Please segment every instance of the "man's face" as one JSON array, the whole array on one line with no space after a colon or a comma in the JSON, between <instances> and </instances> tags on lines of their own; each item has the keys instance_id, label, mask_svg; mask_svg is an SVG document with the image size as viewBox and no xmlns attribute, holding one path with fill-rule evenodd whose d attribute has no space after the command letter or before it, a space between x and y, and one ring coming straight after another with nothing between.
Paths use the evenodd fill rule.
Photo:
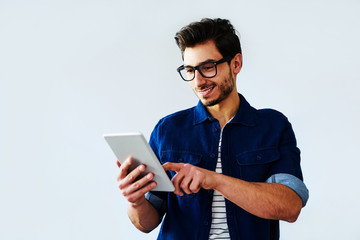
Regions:
<instances>
[{"instance_id":1,"label":"man's face","mask_svg":"<svg viewBox=\"0 0 360 240\"><path fill-rule=\"evenodd\" d=\"M237 91L235 87L235 78L228 63L227 62L217 65L217 75L212 78L206 78L201 75L197 70L195 73L195 79L189 82L193 90L200 100L204 106L213 106L218 104L227 98L234 90ZM214 62L219 60L223 58L221 54L217 49L213 41L209 41L203 44L199 44L195 46L190 48L186 48L184 52L184 66L196 66L202 63L211 61Z\"/></svg>"}]
</instances>

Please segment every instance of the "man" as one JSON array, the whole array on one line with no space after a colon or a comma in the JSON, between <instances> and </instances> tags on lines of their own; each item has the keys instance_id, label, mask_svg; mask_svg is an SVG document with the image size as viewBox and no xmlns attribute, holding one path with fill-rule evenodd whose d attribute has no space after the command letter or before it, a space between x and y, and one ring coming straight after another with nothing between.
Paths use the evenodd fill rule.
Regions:
<instances>
[{"instance_id":1,"label":"man","mask_svg":"<svg viewBox=\"0 0 360 240\"><path fill-rule=\"evenodd\" d=\"M178 68L181 78L188 82L200 100L197 106L168 116L160 120L151 134L150 144L165 169L170 172L175 189L173 193L150 191L156 186L151 172L139 180L135 179L146 169L142 164L133 171L128 172L133 159L129 158L121 167L118 177L119 188L129 202L128 213L134 225L143 232L151 232L164 218L158 239L279 239L279 219L294 223L308 198L308 191L303 182L300 164L300 154L291 125L285 116L273 109L255 110L236 89L236 77L242 66L242 54L239 40L233 27L227 19L204 19L199 22L194 22L183 28L175 35L176 43L181 49L184 65Z\"/></svg>"}]
</instances>

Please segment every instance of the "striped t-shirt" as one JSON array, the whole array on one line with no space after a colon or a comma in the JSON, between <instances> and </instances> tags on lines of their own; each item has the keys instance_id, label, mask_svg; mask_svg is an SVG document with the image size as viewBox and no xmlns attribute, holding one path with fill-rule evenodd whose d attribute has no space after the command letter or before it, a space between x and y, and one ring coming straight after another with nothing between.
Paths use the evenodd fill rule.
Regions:
<instances>
[{"instance_id":1,"label":"striped t-shirt","mask_svg":"<svg viewBox=\"0 0 360 240\"><path fill-rule=\"evenodd\" d=\"M219 192L215 191L214 192L212 206L212 221L210 231L209 239L230 239L227 222L226 213L225 199ZM221 130L218 151L218 158L216 168L216 172L221 173L222 173L221 154L221 153L222 131Z\"/></svg>"}]
</instances>

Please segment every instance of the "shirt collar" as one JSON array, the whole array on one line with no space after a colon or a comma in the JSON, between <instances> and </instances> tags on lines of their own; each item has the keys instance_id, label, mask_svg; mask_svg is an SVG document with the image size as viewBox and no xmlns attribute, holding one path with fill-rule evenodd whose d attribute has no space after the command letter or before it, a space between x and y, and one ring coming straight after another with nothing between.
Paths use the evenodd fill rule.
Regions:
<instances>
[{"instance_id":1,"label":"shirt collar","mask_svg":"<svg viewBox=\"0 0 360 240\"><path fill-rule=\"evenodd\" d=\"M256 124L255 117L256 111L257 110L250 106L250 105L246 100L241 94L239 94L240 100L240 106L236 114L232 120L229 122L233 123L237 123L242 124L246 126L255 126ZM202 123L207 120L214 121L216 120L209 114L204 105L203 105L200 100L194 110L194 125Z\"/></svg>"}]
</instances>

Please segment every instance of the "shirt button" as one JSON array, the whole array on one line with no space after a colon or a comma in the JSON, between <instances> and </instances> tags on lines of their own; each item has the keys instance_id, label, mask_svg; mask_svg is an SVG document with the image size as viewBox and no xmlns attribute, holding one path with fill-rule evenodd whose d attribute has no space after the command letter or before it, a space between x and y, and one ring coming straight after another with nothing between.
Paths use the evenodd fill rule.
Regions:
<instances>
[{"instance_id":1,"label":"shirt button","mask_svg":"<svg viewBox=\"0 0 360 240\"><path fill-rule=\"evenodd\" d=\"M213 131L216 132L219 130L216 128L214 128Z\"/></svg>"},{"instance_id":2,"label":"shirt button","mask_svg":"<svg viewBox=\"0 0 360 240\"><path fill-rule=\"evenodd\" d=\"M215 154L213 152L210 156L211 158L215 158Z\"/></svg>"},{"instance_id":3,"label":"shirt button","mask_svg":"<svg viewBox=\"0 0 360 240\"><path fill-rule=\"evenodd\" d=\"M257 155L257 160L261 160L263 158L259 155Z\"/></svg>"},{"instance_id":4,"label":"shirt button","mask_svg":"<svg viewBox=\"0 0 360 240\"><path fill-rule=\"evenodd\" d=\"M208 221L204 221L204 225L207 226L209 224Z\"/></svg>"}]
</instances>

